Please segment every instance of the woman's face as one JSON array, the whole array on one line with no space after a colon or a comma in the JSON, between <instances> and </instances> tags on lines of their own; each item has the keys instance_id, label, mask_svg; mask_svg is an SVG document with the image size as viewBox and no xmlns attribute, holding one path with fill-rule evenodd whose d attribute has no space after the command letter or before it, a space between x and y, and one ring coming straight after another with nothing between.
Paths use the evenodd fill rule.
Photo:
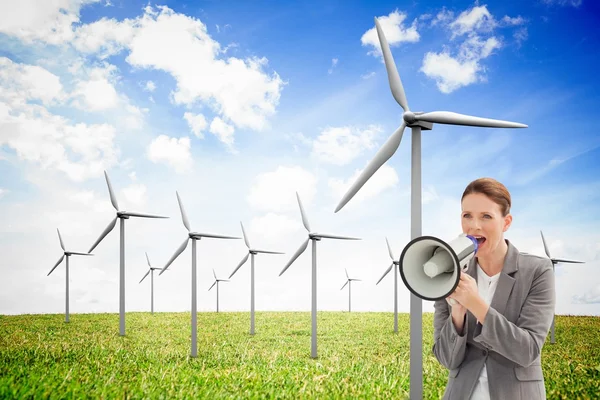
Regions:
<instances>
[{"instance_id":1,"label":"woman's face","mask_svg":"<svg viewBox=\"0 0 600 400\"><path fill-rule=\"evenodd\" d=\"M464 197L461 206L462 210L461 217L461 221L463 233L473 236L478 238L479 246L477 253L478 257L484 257L493 254L504 239L503 234L509 227L513 217L510 214L505 217L502 216L502 212L499 205L483 194L479 193L473 193Z\"/></svg>"}]
</instances>

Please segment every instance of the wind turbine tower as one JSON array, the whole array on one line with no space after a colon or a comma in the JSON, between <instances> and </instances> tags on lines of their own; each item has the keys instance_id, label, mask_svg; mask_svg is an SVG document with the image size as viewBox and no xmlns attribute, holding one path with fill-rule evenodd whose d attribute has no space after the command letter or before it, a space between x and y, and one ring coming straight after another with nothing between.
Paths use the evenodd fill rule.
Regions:
<instances>
[{"instance_id":1,"label":"wind turbine tower","mask_svg":"<svg viewBox=\"0 0 600 400\"><path fill-rule=\"evenodd\" d=\"M549 249L546 242L542 231L540 231L542 239L545 252L549 259L551 260L553 268L553 274L555 271L555 265L558 263L584 263L583 261L579 261L559 258L552 258L550 254ZM555 317L553 314L553 318L551 328L551 344L555 344Z\"/></svg>"},{"instance_id":2,"label":"wind turbine tower","mask_svg":"<svg viewBox=\"0 0 600 400\"><path fill-rule=\"evenodd\" d=\"M393 254L387 238L386 236L386 241L389 254L391 259L392 259L392 263L377 282L376 285L378 285L382 280L389 272L393 270L394 278L394 332L397 333L398 331L398 272L399 260L396 259Z\"/></svg>"},{"instance_id":3,"label":"wind turbine tower","mask_svg":"<svg viewBox=\"0 0 600 400\"><path fill-rule=\"evenodd\" d=\"M349 301L348 305L349 307L348 309L350 313L351 311L351 282L354 281L361 281L361 279L358 279L350 278L347 272L347 269L345 269L345 271L347 279L345 283L340 290L343 290L346 285L348 285L349 289L348 290L349 297Z\"/></svg>"},{"instance_id":4,"label":"wind turbine tower","mask_svg":"<svg viewBox=\"0 0 600 400\"><path fill-rule=\"evenodd\" d=\"M69 309L69 256L73 255L92 256L93 254L79 252L67 251L65 248L64 243L59 230L57 229L60 244L63 251L63 254L55 265L50 271L47 275L48 276L60 265L62 261L66 258L66 269L65 267L66 275L66 285L65 308L65 321L67 324L70 320Z\"/></svg>"},{"instance_id":5,"label":"wind turbine tower","mask_svg":"<svg viewBox=\"0 0 600 400\"><path fill-rule=\"evenodd\" d=\"M190 224L186 213L178 192L176 194L180 210L183 224L188 232L186 239L184 241L165 265L159 274L159 276L163 274L171 264L186 248L190 239L192 242L192 250L191 289L192 294L191 297L191 357L197 357L197 266L196 245L196 241L204 238L227 239L241 239L238 237L234 237L207 233L195 232L191 231Z\"/></svg>"},{"instance_id":6,"label":"wind turbine tower","mask_svg":"<svg viewBox=\"0 0 600 400\"><path fill-rule=\"evenodd\" d=\"M312 241L312 265L311 288L311 318L312 322L311 331L311 358L317 358L317 272L317 242L324 238L347 240L361 240L358 238L312 232L310 227L309 222L298 193L296 195L300 210L303 224L308 233L308 237L301 245L279 274L280 277L292 264L306 249L309 241Z\"/></svg>"},{"instance_id":7,"label":"wind turbine tower","mask_svg":"<svg viewBox=\"0 0 600 400\"><path fill-rule=\"evenodd\" d=\"M88 253L91 253L106 236L112 231L116 224L117 219L120 220L120 263L119 286L119 309L120 319L119 328L120 336L125 336L125 221L131 217L152 218L168 218L168 217L124 211L120 211L117 200L107 173L104 171L105 177L109 192L111 202L116 211L116 217L112 220L89 250Z\"/></svg>"},{"instance_id":8,"label":"wind turbine tower","mask_svg":"<svg viewBox=\"0 0 600 400\"><path fill-rule=\"evenodd\" d=\"M254 256L259 253L270 254L284 254L284 253L272 251L254 249L251 245L247 235L244 229L242 222L240 222L241 227L245 244L248 249L248 252L234 270L229 277L230 280L236 272L245 264L249 257L251 258L251 302L251 313L250 334L253 335L255 334L255 289Z\"/></svg>"}]
</instances>

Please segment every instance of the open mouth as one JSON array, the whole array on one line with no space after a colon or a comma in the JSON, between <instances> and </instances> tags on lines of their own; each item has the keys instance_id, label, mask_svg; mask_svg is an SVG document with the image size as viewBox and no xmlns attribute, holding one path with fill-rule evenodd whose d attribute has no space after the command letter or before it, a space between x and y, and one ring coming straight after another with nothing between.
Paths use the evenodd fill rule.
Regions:
<instances>
[{"instance_id":1,"label":"open mouth","mask_svg":"<svg viewBox=\"0 0 600 400\"><path fill-rule=\"evenodd\" d=\"M477 240L479 246L483 245L483 244L486 240L486 238L482 236L478 235L477 235L472 236Z\"/></svg>"}]
</instances>

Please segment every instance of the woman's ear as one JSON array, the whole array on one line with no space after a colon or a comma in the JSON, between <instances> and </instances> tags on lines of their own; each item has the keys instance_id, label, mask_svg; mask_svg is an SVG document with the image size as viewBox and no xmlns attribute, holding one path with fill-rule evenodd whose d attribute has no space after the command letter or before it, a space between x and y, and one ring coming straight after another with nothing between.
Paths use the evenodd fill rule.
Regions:
<instances>
[{"instance_id":1,"label":"woman's ear","mask_svg":"<svg viewBox=\"0 0 600 400\"><path fill-rule=\"evenodd\" d=\"M509 228L512 222L512 216L513 215L509 214L508 215L504 217L504 223L503 232L506 232Z\"/></svg>"}]
</instances>

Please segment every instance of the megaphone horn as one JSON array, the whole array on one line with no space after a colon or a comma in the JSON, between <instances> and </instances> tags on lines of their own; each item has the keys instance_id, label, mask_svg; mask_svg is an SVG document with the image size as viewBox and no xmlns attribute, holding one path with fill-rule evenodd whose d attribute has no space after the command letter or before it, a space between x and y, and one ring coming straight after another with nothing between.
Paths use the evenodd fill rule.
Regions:
<instances>
[{"instance_id":1,"label":"megaphone horn","mask_svg":"<svg viewBox=\"0 0 600 400\"><path fill-rule=\"evenodd\" d=\"M399 263L399 267L401 278L408 289L421 299L433 301L445 298L454 291L459 282L461 271L466 269L469 262L475 255L478 249L477 239L470 235L462 234L455 239L448 243L438 238L430 236L422 236L414 239L406 245L402 252Z\"/></svg>"}]
</instances>

